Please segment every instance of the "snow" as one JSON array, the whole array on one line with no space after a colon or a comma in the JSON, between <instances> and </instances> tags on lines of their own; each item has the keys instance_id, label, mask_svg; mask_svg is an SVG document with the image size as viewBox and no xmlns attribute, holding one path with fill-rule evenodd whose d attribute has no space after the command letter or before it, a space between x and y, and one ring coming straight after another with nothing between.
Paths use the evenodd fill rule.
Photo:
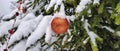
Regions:
<instances>
[{"instance_id":1,"label":"snow","mask_svg":"<svg viewBox=\"0 0 120 51\"><path fill-rule=\"evenodd\" d=\"M28 8L28 11L31 12L35 13L36 11L40 11L41 13L41 9L39 9L43 6L44 2L41 2L38 6L37 4L33 10L33 7ZM28 4L27 7L29 6Z\"/></svg>"},{"instance_id":2,"label":"snow","mask_svg":"<svg viewBox=\"0 0 120 51\"><path fill-rule=\"evenodd\" d=\"M56 5L61 5L62 4L62 0L57 0L56 3Z\"/></svg>"},{"instance_id":3,"label":"snow","mask_svg":"<svg viewBox=\"0 0 120 51\"><path fill-rule=\"evenodd\" d=\"M6 44L2 45L0 41L0 51L4 51L2 50L6 48Z\"/></svg>"},{"instance_id":4,"label":"snow","mask_svg":"<svg viewBox=\"0 0 120 51\"><path fill-rule=\"evenodd\" d=\"M57 6L62 4L62 0L57 0L56 3L55 7L54 8L55 11L56 9L59 7Z\"/></svg>"},{"instance_id":5,"label":"snow","mask_svg":"<svg viewBox=\"0 0 120 51\"><path fill-rule=\"evenodd\" d=\"M83 42L85 44L88 42L89 38L90 37L86 38Z\"/></svg>"},{"instance_id":6,"label":"snow","mask_svg":"<svg viewBox=\"0 0 120 51\"><path fill-rule=\"evenodd\" d=\"M89 9L88 11L89 15L91 13L91 9Z\"/></svg>"},{"instance_id":7,"label":"snow","mask_svg":"<svg viewBox=\"0 0 120 51\"><path fill-rule=\"evenodd\" d=\"M116 32L119 37L120 35L120 31L118 31Z\"/></svg>"},{"instance_id":8,"label":"snow","mask_svg":"<svg viewBox=\"0 0 120 51\"><path fill-rule=\"evenodd\" d=\"M51 0L49 6L48 4L48 8L45 10L48 10L55 4L57 0Z\"/></svg>"},{"instance_id":9,"label":"snow","mask_svg":"<svg viewBox=\"0 0 120 51\"><path fill-rule=\"evenodd\" d=\"M95 46L97 46L95 38L96 39L98 37L94 32L90 31L89 33L88 31L88 34L91 40Z\"/></svg>"},{"instance_id":10,"label":"snow","mask_svg":"<svg viewBox=\"0 0 120 51\"><path fill-rule=\"evenodd\" d=\"M104 28L113 33L115 33L115 30L107 26L102 26L102 28ZM116 33L119 37L120 35L120 31L116 31Z\"/></svg>"},{"instance_id":11,"label":"snow","mask_svg":"<svg viewBox=\"0 0 120 51\"><path fill-rule=\"evenodd\" d=\"M71 36L68 40L69 43L72 39L74 37L72 36Z\"/></svg>"},{"instance_id":12,"label":"snow","mask_svg":"<svg viewBox=\"0 0 120 51\"><path fill-rule=\"evenodd\" d=\"M51 32L52 34L51 27L52 26L48 26L46 31L45 40L46 43L52 43L50 42L52 37L52 36Z\"/></svg>"},{"instance_id":13,"label":"snow","mask_svg":"<svg viewBox=\"0 0 120 51\"><path fill-rule=\"evenodd\" d=\"M8 29L9 31L12 27L14 22L14 20L9 20L11 21L5 22L0 23L0 37L5 36L3 35L8 34ZM19 25L20 21L21 20L16 20L15 27Z\"/></svg>"},{"instance_id":14,"label":"snow","mask_svg":"<svg viewBox=\"0 0 120 51\"><path fill-rule=\"evenodd\" d=\"M15 1L11 0L10 3L10 7L11 11L12 11L18 7L20 5L16 2L19 0L13 0Z\"/></svg>"},{"instance_id":15,"label":"snow","mask_svg":"<svg viewBox=\"0 0 120 51\"><path fill-rule=\"evenodd\" d=\"M29 13L20 21L27 21L36 17L34 14L35 13Z\"/></svg>"},{"instance_id":16,"label":"snow","mask_svg":"<svg viewBox=\"0 0 120 51\"><path fill-rule=\"evenodd\" d=\"M61 5L63 0L51 0L49 5L48 6L46 10L49 10L55 3L54 9L55 11L58 7L58 5Z\"/></svg>"},{"instance_id":17,"label":"snow","mask_svg":"<svg viewBox=\"0 0 120 51\"><path fill-rule=\"evenodd\" d=\"M68 29L67 33L70 35L71 35L71 33L72 29Z\"/></svg>"},{"instance_id":18,"label":"snow","mask_svg":"<svg viewBox=\"0 0 120 51\"><path fill-rule=\"evenodd\" d=\"M114 30L109 27L105 26L102 26L102 28L105 28L109 31L113 33L116 32Z\"/></svg>"},{"instance_id":19,"label":"snow","mask_svg":"<svg viewBox=\"0 0 120 51\"><path fill-rule=\"evenodd\" d=\"M51 48L46 49L46 51L55 51L54 48L54 46L49 47Z\"/></svg>"},{"instance_id":20,"label":"snow","mask_svg":"<svg viewBox=\"0 0 120 51\"><path fill-rule=\"evenodd\" d=\"M39 22L43 16L40 15L39 17L26 21L21 22L21 23L18 27L17 31L11 36L9 43L9 45L13 44L15 41L19 40L23 37L27 37L30 33L32 33L37 26Z\"/></svg>"},{"instance_id":21,"label":"snow","mask_svg":"<svg viewBox=\"0 0 120 51\"><path fill-rule=\"evenodd\" d=\"M53 36L55 36L55 34L52 30L50 24L47 28L45 38L45 42L49 44L51 44L55 41L57 40L52 41L54 40L52 40Z\"/></svg>"},{"instance_id":22,"label":"snow","mask_svg":"<svg viewBox=\"0 0 120 51\"><path fill-rule=\"evenodd\" d=\"M62 45L64 45L65 41L66 41L68 36L66 34L62 40Z\"/></svg>"},{"instance_id":23,"label":"snow","mask_svg":"<svg viewBox=\"0 0 120 51\"><path fill-rule=\"evenodd\" d=\"M84 10L82 9L86 9L85 8L88 3L91 3L91 0L81 0L81 1L77 7L76 10L76 12L80 12Z\"/></svg>"},{"instance_id":24,"label":"snow","mask_svg":"<svg viewBox=\"0 0 120 51\"><path fill-rule=\"evenodd\" d=\"M63 2L60 7L60 9L59 13L66 15L65 14L65 8Z\"/></svg>"},{"instance_id":25,"label":"snow","mask_svg":"<svg viewBox=\"0 0 120 51\"><path fill-rule=\"evenodd\" d=\"M89 22L88 24L88 20L85 20L84 27L86 30L88 34L89 30L88 27L90 27Z\"/></svg>"},{"instance_id":26,"label":"snow","mask_svg":"<svg viewBox=\"0 0 120 51\"><path fill-rule=\"evenodd\" d=\"M77 7L76 10L76 12L80 12L84 10L87 4L91 3L93 1L89 0L81 0L81 1ZM99 4L99 1L101 0L94 0L93 3L94 4Z\"/></svg>"},{"instance_id":27,"label":"snow","mask_svg":"<svg viewBox=\"0 0 120 51\"><path fill-rule=\"evenodd\" d=\"M3 15L0 11L0 24L2 21Z\"/></svg>"},{"instance_id":28,"label":"snow","mask_svg":"<svg viewBox=\"0 0 120 51\"><path fill-rule=\"evenodd\" d=\"M66 18L67 18L65 14L58 12L60 13L55 13L53 17L54 20L55 17Z\"/></svg>"},{"instance_id":29,"label":"snow","mask_svg":"<svg viewBox=\"0 0 120 51\"><path fill-rule=\"evenodd\" d=\"M13 49L10 51L25 51L25 46L24 45L26 44L26 40L22 40L22 41L15 45Z\"/></svg>"},{"instance_id":30,"label":"snow","mask_svg":"<svg viewBox=\"0 0 120 51\"><path fill-rule=\"evenodd\" d=\"M18 10L19 9L17 9L13 10L10 14L4 16L3 19L8 19L13 17Z\"/></svg>"},{"instance_id":31,"label":"snow","mask_svg":"<svg viewBox=\"0 0 120 51\"><path fill-rule=\"evenodd\" d=\"M93 32L88 29L88 27L90 27L90 26L87 19L86 21L85 19L84 26L84 27L88 34L92 43L96 46L97 46L96 42L96 38L98 38L98 36Z\"/></svg>"},{"instance_id":32,"label":"snow","mask_svg":"<svg viewBox=\"0 0 120 51\"><path fill-rule=\"evenodd\" d=\"M60 9L60 11L55 13L53 17L53 18L58 17L63 18L67 18L65 14L65 10L63 9L65 9L63 4L61 4Z\"/></svg>"},{"instance_id":33,"label":"snow","mask_svg":"<svg viewBox=\"0 0 120 51\"><path fill-rule=\"evenodd\" d=\"M20 0L18 0L11 0L11 2L16 2Z\"/></svg>"},{"instance_id":34,"label":"snow","mask_svg":"<svg viewBox=\"0 0 120 51\"><path fill-rule=\"evenodd\" d=\"M84 21L84 17L83 15L81 21Z\"/></svg>"},{"instance_id":35,"label":"snow","mask_svg":"<svg viewBox=\"0 0 120 51\"><path fill-rule=\"evenodd\" d=\"M11 0L0 0L0 12L4 15L5 15L11 12L10 5Z\"/></svg>"},{"instance_id":36,"label":"snow","mask_svg":"<svg viewBox=\"0 0 120 51\"><path fill-rule=\"evenodd\" d=\"M29 49L27 50L30 51L41 51L41 43L39 41L39 44L38 42L36 46Z\"/></svg>"},{"instance_id":37,"label":"snow","mask_svg":"<svg viewBox=\"0 0 120 51\"><path fill-rule=\"evenodd\" d=\"M99 4L99 1L101 0L94 0L93 3L94 4Z\"/></svg>"},{"instance_id":38,"label":"snow","mask_svg":"<svg viewBox=\"0 0 120 51\"><path fill-rule=\"evenodd\" d=\"M30 36L27 41L26 47L28 47L32 44L34 44L37 40L42 38L42 37L45 33L46 29L49 24L50 19L51 21L52 16L44 16L44 17L39 24L37 28Z\"/></svg>"}]
</instances>

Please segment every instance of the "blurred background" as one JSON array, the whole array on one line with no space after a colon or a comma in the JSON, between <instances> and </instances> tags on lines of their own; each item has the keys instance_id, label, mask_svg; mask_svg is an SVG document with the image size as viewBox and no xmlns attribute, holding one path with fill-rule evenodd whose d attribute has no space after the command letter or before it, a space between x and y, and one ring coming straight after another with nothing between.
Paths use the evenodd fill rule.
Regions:
<instances>
[{"instance_id":1,"label":"blurred background","mask_svg":"<svg viewBox=\"0 0 120 51\"><path fill-rule=\"evenodd\" d=\"M4 15L10 13L11 9L10 8L10 2L13 0L0 0L0 15Z\"/></svg>"}]
</instances>

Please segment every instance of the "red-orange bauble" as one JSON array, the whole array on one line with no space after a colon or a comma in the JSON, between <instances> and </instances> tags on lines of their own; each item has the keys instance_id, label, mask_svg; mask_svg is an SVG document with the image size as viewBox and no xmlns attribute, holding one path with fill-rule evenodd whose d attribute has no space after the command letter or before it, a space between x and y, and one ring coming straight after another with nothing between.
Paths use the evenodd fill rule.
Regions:
<instances>
[{"instance_id":1,"label":"red-orange bauble","mask_svg":"<svg viewBox=\"0 0 120 51\"><path fill-rule=\"evenodd\" d=\"M69 27L69 23L67 19L66 18L57 17L53 18L53 19L51 23L51 27L53 31L57 34L61 34L66 32Z\"/></svg>"}]
</instances>

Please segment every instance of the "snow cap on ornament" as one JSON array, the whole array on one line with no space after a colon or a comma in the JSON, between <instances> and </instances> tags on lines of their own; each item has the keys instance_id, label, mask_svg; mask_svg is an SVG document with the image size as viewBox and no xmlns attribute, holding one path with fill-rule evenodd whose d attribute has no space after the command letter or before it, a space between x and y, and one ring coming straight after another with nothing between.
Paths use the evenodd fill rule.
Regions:
<instances>
[{"instance_id":1,"label":"snow cap on ornament","mask_svg":"<svg viewBox=\"0 0 120 51\"><path fill-rule=\"evenodd\" d=\"M51 22L51 28L54 33L58 34L62 34L66 32L67 32L67 31L69 27L69 22L65 15L65 14L60 13L56 13L53 17L52 21Z\"/></svg>"}]
</instances>

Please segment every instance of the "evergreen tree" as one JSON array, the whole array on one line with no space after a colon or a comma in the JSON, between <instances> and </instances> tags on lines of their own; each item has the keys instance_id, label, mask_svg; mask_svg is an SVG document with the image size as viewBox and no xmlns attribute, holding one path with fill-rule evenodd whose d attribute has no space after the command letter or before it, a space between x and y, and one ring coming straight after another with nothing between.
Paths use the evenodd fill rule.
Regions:
<instances>
[{"instance_id":1,"label":"evergreen tree","mask_svg":"<svg viewBox=\"0 0 120 51\"><path fill-rule=\"evenodd\" d=\"M2 16L0 20L0 51L43 51L120 51L120 0L18 0L11 3L13 4L11 7L13 10L10 14Z\"/></svg>"}]
</instances>

